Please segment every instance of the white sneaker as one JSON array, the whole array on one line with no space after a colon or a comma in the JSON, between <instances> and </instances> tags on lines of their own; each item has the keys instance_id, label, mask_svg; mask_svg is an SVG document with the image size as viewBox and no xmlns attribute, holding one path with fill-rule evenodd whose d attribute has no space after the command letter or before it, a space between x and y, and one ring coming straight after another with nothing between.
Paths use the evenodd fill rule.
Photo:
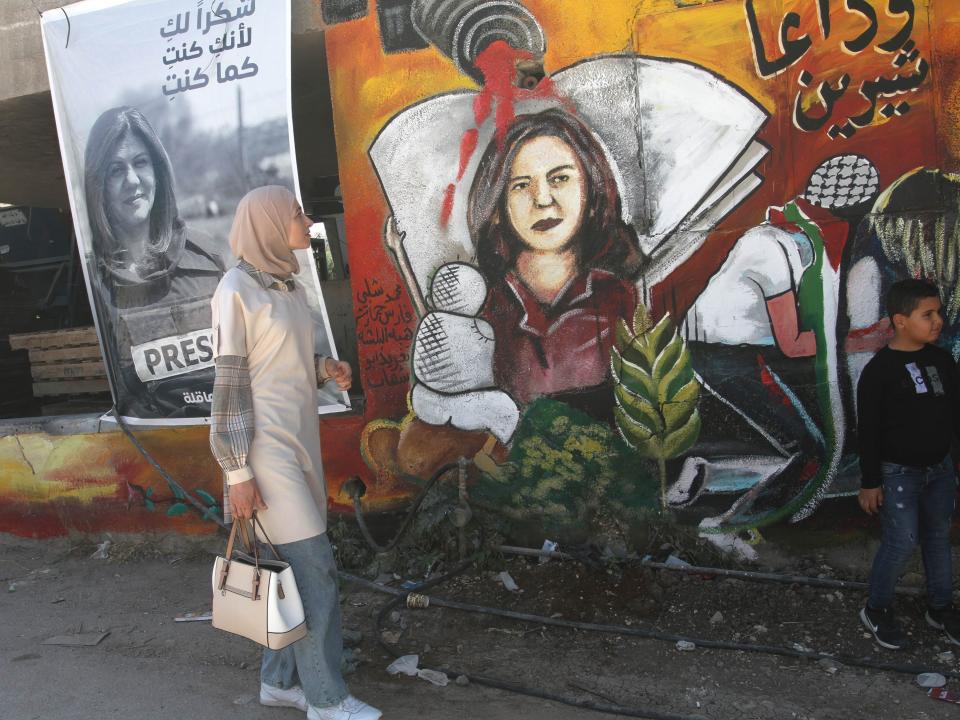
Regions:
<instances>
[{"instance_id":1,"label":"white sneaker","mask_svg":"<svg viewBox=\"0 0 960 720\"><path fill-rule=\"evenodd\" d=\"M287 707L296 708L302 711L306 712L309 706L304 693L300 686L296 686L286 689L277 688L261 682L260 691L260 704L272 707Z\"/></svg>"},{"instance_id":2,"label":"white sneaker","mask_svg":"<svg viewBox=\"0 0 960 720\"><path fill-rule=\"evenodd\" d=\"M380 711L349 694L348 697L336 705L325 707L310 706L307 710L307 720L378 720L382 715Z\"/></svg>"}]
</instances>

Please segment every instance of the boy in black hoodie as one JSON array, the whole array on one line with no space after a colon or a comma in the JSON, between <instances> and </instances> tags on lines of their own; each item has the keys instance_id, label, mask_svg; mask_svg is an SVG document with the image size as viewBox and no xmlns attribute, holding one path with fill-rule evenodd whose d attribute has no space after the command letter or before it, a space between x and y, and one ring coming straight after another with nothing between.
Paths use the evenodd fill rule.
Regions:
<instances>
[{"instance_id":1,"label":"boy in black hoodie","mask_svg":"<svg viewBox=\"0 0 960 720\"><path fill-rule=\"evenodd\" d=\"M882 538L870 575L868 602L859 614L862 622L884 648L901 649L907 641L893 614L894 589L918 543L921 547L926 577L927 624L944 632L950 641L960 646L960 619L952 607L952 569L950 531L955 504L956 478L950 452L951 442L960 429L960 391L955 363L949 353L935 345L943 325L938 287L923 280L905 280L893 284L887 297L887 309L895 334L888 346L880 350L865 367L857 387L858 432L862 485L858 500L865 513L881 515Z\"/></svg>"}]
</instances>

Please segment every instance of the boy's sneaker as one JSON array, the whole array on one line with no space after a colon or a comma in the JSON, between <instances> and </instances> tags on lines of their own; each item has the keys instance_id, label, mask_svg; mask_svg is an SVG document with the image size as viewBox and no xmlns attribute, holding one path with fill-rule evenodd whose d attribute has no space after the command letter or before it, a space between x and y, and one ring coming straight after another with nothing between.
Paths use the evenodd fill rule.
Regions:
<instances>
[{"instance_id":1,"label":"boy's sneaker","mask_svg":"<svg viewBox=\"0 0 960 720\"><path fill-rule=\"evenodd\" d=\"M860 612L860 618L862 623L873 635L876 641L883 647L894 650L904 649L907 643L906 636L900 628L893 614L890 609L878 610L873 609L865 605Z\"/></svg>"},{"instance_id":2,"label":"boy's sneaker","mask_svg":"<svg viewBox=\"0 0 960 720\"><path fill-rule=\"evenodd\" d=\"M926 621L932 628L943 631L951 643L960 645L960 617L951 605L939 610L928 608L925 617Z\"/></svg>"}]
</instances>

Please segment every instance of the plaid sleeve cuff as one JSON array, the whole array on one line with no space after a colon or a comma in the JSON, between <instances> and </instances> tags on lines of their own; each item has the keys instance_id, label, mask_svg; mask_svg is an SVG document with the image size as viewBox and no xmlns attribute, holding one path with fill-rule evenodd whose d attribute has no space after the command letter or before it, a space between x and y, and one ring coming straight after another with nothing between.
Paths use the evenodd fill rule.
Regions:
<instances>
[{"instance_id":1,"label":"plaid sleeve cuff","mask_svg":"<svg viewBox=\"0 0 960 720\"><path fill-rule=\"evenodd\" d=\"M330 379L330 375L326 372L325 363L327 357L322 355L315 355L315 364L318 386Z\"/></svg>"},{"instance_id":2,"label":"plaid sleeve cuff","mask_svg":"<svg viewBox=\"0 0 960 720\"><path fill-rule=\"evenodd\" d=\"M228 485L233 485L248 481L253 479L253 474L251 469L247 466L244 466L238 469L226 472L226 481Z\"/></svg>"}]
</instances>

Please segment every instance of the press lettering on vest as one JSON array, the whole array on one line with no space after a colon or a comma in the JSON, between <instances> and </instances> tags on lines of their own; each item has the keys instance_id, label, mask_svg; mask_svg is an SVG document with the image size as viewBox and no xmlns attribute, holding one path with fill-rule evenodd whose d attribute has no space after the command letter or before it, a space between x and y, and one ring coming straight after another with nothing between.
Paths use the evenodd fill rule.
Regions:
<instances>
[{"instance_id":1,"label":"press lettering on vest","mask_svg":"<svg viewBox=\"0 0 960 720\"><path fill-rule=\"evenodd\" d=\"M928 392L922 372L916 363L909 363L904 366L910 375L917 394L924 394Z\"/></svg>"},{"instance_id":2,"label":"press lettering on vest","mask_svg":"<svg viewBox=\"0 0 960 720\"><path fill-rule=\"evenodd\" d=\"M144 382L154 381L185 374L213 366L212 337L212 330L208 328L181 335L172 336L155 340L132 347L131 352L138 377Z\"/></svg>"},{"instance_id":3,"label":"press lettering on vest","mask_svg":"<svg viewBox=\"0 0 960 720\"><path fill-rule=\"evenodd\" d=\"M200 363L209 363L213 361L213 357L212 336L203 335L197 338L196 345L200 353Z\"/></svg>"}]
</instances>

